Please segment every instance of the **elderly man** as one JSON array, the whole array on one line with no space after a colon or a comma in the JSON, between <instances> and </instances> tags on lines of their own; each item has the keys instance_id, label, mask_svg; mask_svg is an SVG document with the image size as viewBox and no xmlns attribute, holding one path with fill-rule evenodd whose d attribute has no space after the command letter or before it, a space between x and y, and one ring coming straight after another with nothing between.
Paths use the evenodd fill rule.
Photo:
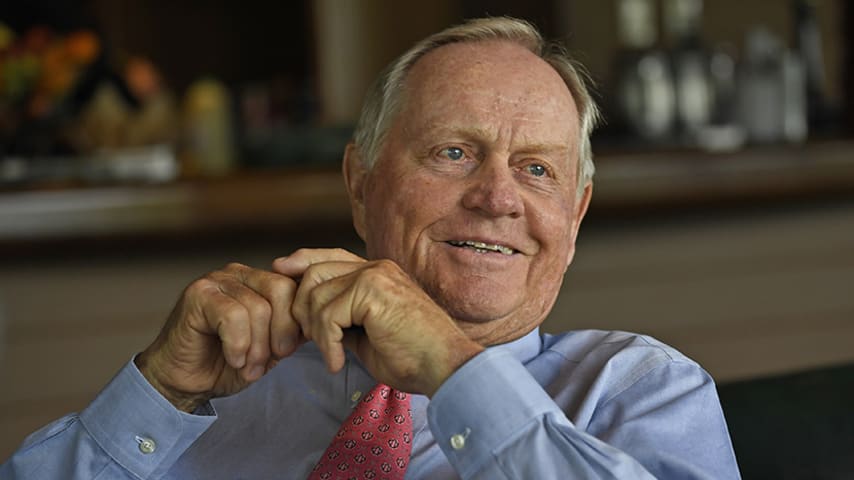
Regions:
<instances>
[{"instance_id":1,"label":"elderly man","mask_svg":"<svg viewBox=\"0 0 854 480\"><path fill-rule=\"evenodd\" d=\"M696 364L673 349L644 336L619 332L577 331L551 337L537 330L551 309L573 255L578 229L591 197L592 162L588 138L598 113L575 67L559 50L545 45L536 30L520 20L497 18L471 21L422 41L392 64L372 90L342 165L356 230L366 243L368 260L343 250L302 250L274 261L271 272L232 264L189 285L156 341L127 365L84 412L64 418L31 436L0 472L5 478L161 478L166 479L313 478L537 478L739 478L738 470L712 379Z\"/></svg>"}]
</instances>

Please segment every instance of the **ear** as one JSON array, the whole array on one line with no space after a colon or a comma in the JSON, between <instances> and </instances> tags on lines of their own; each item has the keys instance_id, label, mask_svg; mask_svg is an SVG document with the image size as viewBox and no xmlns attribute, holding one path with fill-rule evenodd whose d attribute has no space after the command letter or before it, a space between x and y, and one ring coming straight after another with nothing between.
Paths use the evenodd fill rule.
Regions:
<instances>
[{"instance_id":1,"label":"ear","mask_svg":"<svg viewBox=\"0 0 854 480\"><path fill-rule=\"evenodd\" d=\"M342 165L342 171L344 178L350 204L354 227L357 233L363 241L366 239L365 212L364 183L367 175L367 171L355 143L349 142L345 149Z\"/></svg>"},{"instance_id":2,"label":"ear","mask_svg":"<svg viewBox=\"0 0 854 480\"><path fill-rule=\"evenodd\" d=\"M575 251L575 245L581 223L588 209L592 196L592 182L588 182L585 186L581 196L577 200L577 201L571 225L571 243L566 262L566 267L568 268L573 259Z\"/></svg>"}]
</instances>

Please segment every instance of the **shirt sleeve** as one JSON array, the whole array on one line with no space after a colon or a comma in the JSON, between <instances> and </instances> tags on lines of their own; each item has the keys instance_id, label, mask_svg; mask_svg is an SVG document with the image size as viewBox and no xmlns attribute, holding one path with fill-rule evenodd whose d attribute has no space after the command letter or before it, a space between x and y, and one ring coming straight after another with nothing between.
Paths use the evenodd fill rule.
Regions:
<instances>
[{"instance_id":1,"label":"shirt sleeve","mask_svg":"<svg viewBox=\"0 0 854 480\"><path fill-rule=\"evenodd\" d=\"M0 478L7 480L39 478L47 480L56 479L120 479L157 478L167 471L175 461L217 419L210 405L200 409L197 415L179 411L153 388L130 360L87 408L80 413L66 416L29 436L9 460L0 467Z\"/></svg>"},{"instance_id":2,"label":"shirt sleeve","mask_svg":"<svg viewBox=\"0 0 854 480\"><path fill-rule=\"evenodd\" d=\"M602 412L597 412L598 436L578 429L559 406L519 361L510 354L496 349L483 352L468 362L443 384L431 400L428 409L428 422L440 448L463 479L573 478L580 479L635 479L664 478L723 479L740 478L712 381L698 381L706 373L694 364L683 364L694 368L667 373L674 362L665 363L648 372L613 398L592 400L605 403ZM698 460L694 453L711 445L717 447ZM674 385L662 394L648 389L667 383ZM691 380L677 379L667 377L689 375ZM692 428L678 428L689 422ZM710 403L717 405L717 409L709 408Z\"/></svg>"}]
</instances>

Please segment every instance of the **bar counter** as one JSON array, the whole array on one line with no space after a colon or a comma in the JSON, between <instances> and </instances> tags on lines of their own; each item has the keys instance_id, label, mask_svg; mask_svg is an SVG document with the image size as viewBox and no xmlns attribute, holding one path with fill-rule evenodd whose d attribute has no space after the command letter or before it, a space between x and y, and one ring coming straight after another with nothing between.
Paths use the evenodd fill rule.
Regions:
<instances>
[{"instance_id":1,"label":"bar counter","mask_svg":"<svg viewBox=\"0 0 854 480\"><path fill-rule=\"evenodd\" d=\"M319 169L275 169L246 171L218 179L195 179L163 184L80 186L0 191L0 247L32 242L142 235L153 236L173 236L196 232L219 232L237 229L281 229L298 231L308 225L348 226L350 215L341 173L335 168ZM836 140L796 146L771 146L720 154L691 151L675 151L625 154L611 153L598 155L592 214L600 217L629 214L644 210L665 211L699 206L740 205L854 194L854 141Z\"/></svg>"}]
</instances>

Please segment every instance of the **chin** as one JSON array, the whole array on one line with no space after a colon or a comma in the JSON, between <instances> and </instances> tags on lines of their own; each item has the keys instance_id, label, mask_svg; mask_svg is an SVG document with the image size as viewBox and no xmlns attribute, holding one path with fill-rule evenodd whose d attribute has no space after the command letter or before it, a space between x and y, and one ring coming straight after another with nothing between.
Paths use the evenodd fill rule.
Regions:
<instances>
[{"instance_id":1,"label":"chin","mask_svg":"<svg viewBox=\"0 0 854 480\"><path fill-rule=\"evenodd\" d=\"M464 322L474 324L483 324L503 318L506 316L506 312L502 312L492 308L479 308L468 305L461 308L452 308L444 307L448 314L458 322Z\"/></svg>"},{"instance_id":2,"label":"chin","mask_svg":"<svg viewBox=\"0 0 854 480\"><path fill-rule=\"evenodd\" d=\"M439 303L455 320L472 323L484 323L508 317L520 306L510 298L497 299L494 291L487 295L480 291L475 293L457 292L453 294L441 293L434 295L430 292L433 299Z\"/></svg>"},{"instance_id":3,"label":"chin","mask_svg":"<svg viewBox=\"0 0 854 480\"><path fill-rule=\"evenodd\" d=\"M541 324L544 317L541 312L535 312L531 306L523 305L516 308L505 306L506 308L495 308L495 305L469 304L464 308L446 309L466 335L471 339L485 347L506 343L520 338Z\"/></svg>"}]
</instances>

